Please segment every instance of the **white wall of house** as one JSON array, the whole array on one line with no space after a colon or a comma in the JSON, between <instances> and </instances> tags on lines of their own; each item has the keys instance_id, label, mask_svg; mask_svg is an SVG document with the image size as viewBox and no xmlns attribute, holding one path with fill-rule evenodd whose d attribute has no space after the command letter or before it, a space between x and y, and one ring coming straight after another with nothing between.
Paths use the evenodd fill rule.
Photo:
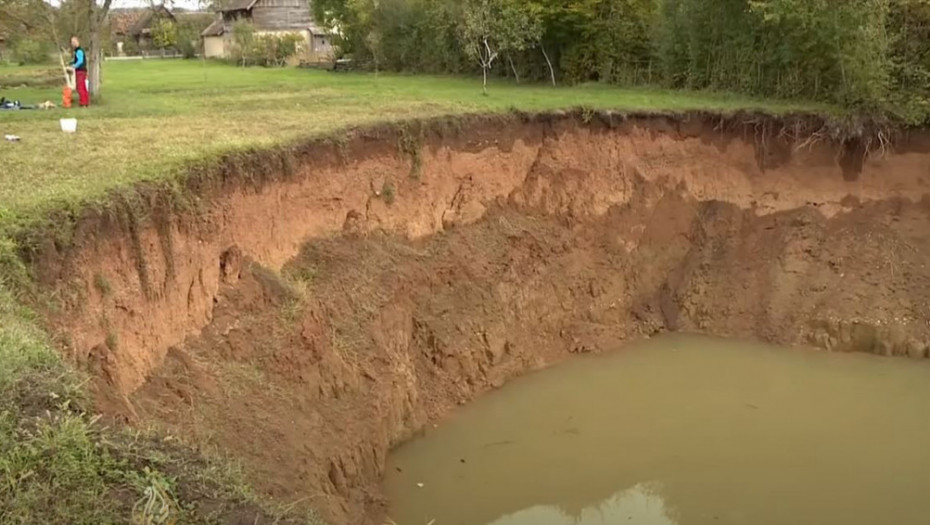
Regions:
<instances>
[{"instance_id":1,"label":"white wall of house","mask_svg":"<svg viewBox=\"0 0 930 525\"><path fill-rule=\"evenodd\" d=\"M224 36L209 36L203 38L204 50L204 56L207 58L225 58L227 55L226 45Z\"/></svg>"}]
</instances>

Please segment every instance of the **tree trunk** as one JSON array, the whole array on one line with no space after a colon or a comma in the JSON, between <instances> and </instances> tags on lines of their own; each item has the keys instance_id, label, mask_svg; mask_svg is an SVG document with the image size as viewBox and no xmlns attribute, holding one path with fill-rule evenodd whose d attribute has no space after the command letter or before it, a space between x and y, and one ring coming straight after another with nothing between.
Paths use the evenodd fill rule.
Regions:
<instances>
[{"instance_id":1,"label":"tree trunk","mask_svg":"<svg viewBox=\"0 0 930 525\"><path fill-rule=\"evenodd\" d=\"M89 74L90 94L95 97L99 97L102 77L102 68L101 63L103 58L103 54L101 46L100 29L100 24L95 24L91 31L91 39L90 46L91 56L89 60Z\"/></svg>"},{"instance_id":2,"label":"tree trunk","mask_svg":"<svg viewBox=\"0 0 930 525\"><path fill-rule=\"evenodd\" d=\"M88 0L89 8L90 50L89 76L90 90L90 94L96 97L101 93L102 81L102 68L103 54L101 32L105 24L112 2L112 0L104 0L104 5L98 8L96 5L96 0Z\"/></svg>"},{"instance_id":3,"label":"tree trunk","mask_svg":"<svg viewBox=\"0 0 930 525\"><path fill-rule=\"evenodd\" d=\"M510 58L509 53L507 57L513 73L515 78L516 83L519 84L520 82L520 78L511 57Z\"/></svg>"},{"instance_id":4,"label":"tree trunk","mask_svg":"<svg viewBox=\"0 0 930 525\"><path fill-rule=\"evenodd\" d=\"M486 55L486 60L483 54L481 60L483 72L483 89L484 95L488 95L487 83L488 73L492 66L494 61L498 56L496 52L492 51L486 36L483 40L483 44ZM478 53L481 53L480 49Z\"/></svg>"},{"instance_id":5,"label":"tree trunk","mask_svg":"<svg viewBox=\"0 0 930 525\"><path fill-rule=\"evenodd\" d=\"M556 79L553 67L549 57L545 49L544 45L541 44L540 47L547 63L550 72L551 80L553 87L557 86L556 85Z\"/></svg>"}]
</instances>

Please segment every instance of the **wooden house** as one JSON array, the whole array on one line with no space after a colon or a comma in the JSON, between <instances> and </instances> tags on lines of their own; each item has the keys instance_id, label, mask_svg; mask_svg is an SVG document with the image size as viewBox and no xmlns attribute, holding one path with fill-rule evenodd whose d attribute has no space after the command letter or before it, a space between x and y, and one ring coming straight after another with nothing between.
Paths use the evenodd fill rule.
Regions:
<instances>
[{"instance_id":1,"label":"wooden house","mask_svg":"<svg viewBox=\"0 0 930 525\"><path fill-rule=\"evenodd\" d=\"M167 20L174 23L178 23L175 15L163 5L156 5L142 12L142 13L135 22L128 30L128 36L135 40L136 45L142 50L148 50L155 48L152 36L152 30L157 23L163 20Z\"/></svg>"},{"instance_id":2,"label":"wooden house","mask_svg":"<svg viewBox=\"0 0 930 525\"><path fill-rule=\"evenodd\" d=\"M314 24L308 0L233 0L218 10L216 20L202 32L204 55L208 58L221 58L230 56L233 43L233 26L240 21L246 21L252 24L256 34L301 34L305 43L302 53L318 58L330 57L333 53L331 35Z\"/></svg>"}]
</instances>

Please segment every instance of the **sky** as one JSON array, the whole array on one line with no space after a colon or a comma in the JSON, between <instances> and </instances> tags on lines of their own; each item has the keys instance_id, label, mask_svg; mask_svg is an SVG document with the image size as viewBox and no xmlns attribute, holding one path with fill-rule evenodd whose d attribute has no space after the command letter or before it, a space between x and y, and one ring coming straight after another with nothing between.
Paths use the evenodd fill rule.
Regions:
<instances>
[{"instance_id":1,"label":"sky","mask_svg":"<svg viewBox=\"0 0 930 525\"><path fill-rule=\"evenodd\" d=\"M113 0L112 7L119 8L144 7L150 5L149 0ZM178 7L186 9L197 9L200 7L200 3L196 0L175 0L175 1L168 3L169 7Z\"/></svg>"},{"instance_id":2,"label":"sky","mask_svg":"<svg viewBox=\"0 0 930 525\"><path fill-rule=\"evenodd\" d=\"M204 5L209 5L208 0L202 3L197 0L175 0L171 1L159 0L155 0L156 5L164 3L170 8L178 7L190 10L200 9ZM153 3L149 0L113 0L110 8L123 8L146 7ZM60 0L45 0L50 4L54 6L60 5ZM104 2L97 0L98 6Z\"/></svg>"}]
</instances>

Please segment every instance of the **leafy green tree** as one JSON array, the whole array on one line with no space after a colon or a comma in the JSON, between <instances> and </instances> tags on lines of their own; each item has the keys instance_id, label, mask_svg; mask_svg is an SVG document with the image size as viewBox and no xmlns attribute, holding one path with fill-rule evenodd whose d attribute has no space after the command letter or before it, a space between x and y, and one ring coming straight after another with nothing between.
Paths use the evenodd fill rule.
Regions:
<instances>
[{"instance_id":1,"label":"leafy green tree","mask_svg":"<svg viewBox=\"0 0 930 525\"><path fill-rule=\"evenodd\" d=\"M898 0L892 3L886 25L889 33L891 62L890 69L890 92L888 110L909 123L914 125L930 123L930 0Z\"/></svg>"},{"instance_id":2,"label":"leafy green tree","mask_svg":"<svg viewBox=\"0 0 930 525\"><path fill-rule=\"evenodd\" d=\"M565 42L562 51L562 68L572 81L585 81L594 80L618 83L651 82L650 73L653 61L653 35L657 12L656 0L579 0L566 8L563 15L571 28L572 40Z\"/></svg>"},{"instance_id":3,"label":"leafy green tree","mask_svg":"<svg viewBox=\"0 0 930 525\"><path fill-rule=\"evenodd\" d=\"M538 7L543 26L543 33L539 43L539 47L552 85L555 86L557 74L555 68L564 47L571 42L576 42L580 34L579 24L572 10L573 0L534 0Z\"/></svg>"},{"instance_id":4,"label":"leafy green tree","mask_svg":"<svg viewBox=\"0 0 930 525\"><path fill-rule=\"evenodd\" d=\"M755 25L766 38L766 44L775 51L767 69L776 72L779 78L768 78L765 83L779 87L775 94L816 98L826 95L837 101L849 104L862 104L880 100L886 91L890 66L888 58L888 40L885 25L890 0L849 0L842 2L827 0L760 0L750 2L750 13L758 18ZM758 56L757 61L764 63L765 57Z\"/></svg>"},{"instance_id":5,"label":"leafy green tree","mask_svg":"<svg viewBox=\"0 0 930 525\"><path fill-rule=\"evenodd\" d=\"M177 24L167 17L161 17L154 21L151 28L151 35L154 46L159 49L163 50L177 47L178 41L178 29Z\"/></svg>"},{"instance_id":6,"label":"leafy green tree","mask_svg":"<svg viewBox=\"0 0 930 525\"><path fill-rule=\"evenodd\" d=\"M253 50L255 35L255 30L252 24L244 20L240 20L234 24L232 29L233 39L233 53L236 60L241 66L245 66Z\"/></svg>"},{"instance_id":7,"label":"leafy green tree","mask_svg":"<svg viewBox=\"0 0 930 525\"><path fill-rule=\"evenodd\" d=\"M315 21L333 32L334 36L334 43L341 53L352 55L358 59L371 56L371 50L368 36L372 25L372 14L375 8L375 2L371 0L312 0L311 5Z\"/></svg>"},{"instance_id":8,"label":"leafy green tree","mask_svg":"<svg viewBox=\"0 0 930 525\"><path fill-rule=\"evenodd\" d=\"M462 37L466 54L479 63L483 74L483 92L488 94L487 86L488 74L501 53L526 50L539 41L542 35L542 25L541 14L534 4L517 0L467 0L464 4L464 20Z\"/></svg>"},{"instance_id":9,"label":"leafy green tree","mask_svg":"<svg viewBox=\"0 0 930 525\"><path fill-rule=\"evenodd\" d=\"M182 15L178 15L177 26L177 48L184 58L194 58L200 49L200 32L214 20L214 15L211 13L186 13Z\"/></svg>"}]
</instances>

